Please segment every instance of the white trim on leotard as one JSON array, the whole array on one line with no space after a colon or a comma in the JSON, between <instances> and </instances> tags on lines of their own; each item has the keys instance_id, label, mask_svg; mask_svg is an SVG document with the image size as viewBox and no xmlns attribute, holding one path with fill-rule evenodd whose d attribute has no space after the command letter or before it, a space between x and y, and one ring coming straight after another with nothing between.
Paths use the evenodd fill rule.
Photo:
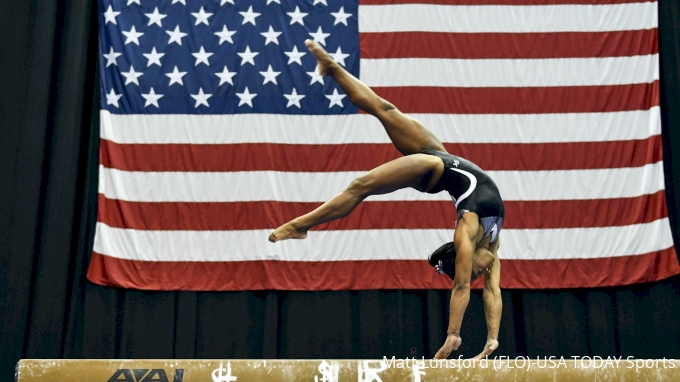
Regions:
<instances>
[{"instance_id":1,"label":"white trim on leotard","mask_svg":"<svg viewBox=\"0 0 680 382\"><path fill-rule=\"evenodd\" d=\"M475 189L477 184L477 180L475 176L469 172L455 168L451 168L451 170L458 172L464 175L470 179L471 183L469 189L464 193L457 199L454 199L456 208L463 200L464 200L471 195L471 194Z\"/></svg>"}]
</instances>

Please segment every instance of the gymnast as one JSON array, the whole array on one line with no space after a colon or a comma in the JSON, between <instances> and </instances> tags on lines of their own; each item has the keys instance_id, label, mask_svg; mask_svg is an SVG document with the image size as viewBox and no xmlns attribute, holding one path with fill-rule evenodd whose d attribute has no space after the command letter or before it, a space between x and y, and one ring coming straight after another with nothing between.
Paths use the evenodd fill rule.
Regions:
<instances>
[{"instance_id":1,"label":"gymnast","mask_svg":"<svg viewBox=\"0 0 680 382\"><path fill-rule=\"evenodd\" d=\"M353 180L345 190L311 212L296 218L276 229L268 238L272 242L289 239L304 239L312 227L347 216L362 201L369 196L389 193L407 187L429 193L448 191L457 209L456 227L453 241L443 245L429 256L429 262L438 272L447 274L453 281L447 337L444 344L435 355L435 359L444 359L461 345L460 329L464 313L470 299L470 283L483 273L485 277L483 297L488 333L488 338L483 351L475 358L480 359L492 353L498 346L498 336L502 305L500 287L500 263L497 253L500 242L499 236L504 218L504 205L497 187L490 177L479 167L466 159L449 154L436 136L417 120L403 114L393 105L375 94L371 89L332 60L325 50L317 43L307 39L305 43L318 62L319 74L331 76L346 93L352 103L362 110L378 118L395 146L404 156L384 164Z\"/></svg>"}]
</instances>

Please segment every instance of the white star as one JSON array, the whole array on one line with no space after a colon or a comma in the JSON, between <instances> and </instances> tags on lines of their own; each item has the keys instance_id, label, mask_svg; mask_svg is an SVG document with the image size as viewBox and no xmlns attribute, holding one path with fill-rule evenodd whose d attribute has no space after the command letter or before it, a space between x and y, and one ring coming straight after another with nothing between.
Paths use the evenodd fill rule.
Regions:
<instances>
[{"instance_id":1,"label":"white star","mask_svg":"<svg viewBox=\"0 0 680 382\"><path fill-rule=\"evenodd\" d=\"M319 74L317 70L318 69L317 67L314 71L310 72L307 72L305 73L312 77L310 84L311 85L317 82L321 83L323 86L324 84L323 76Z\"/></svg>"},{"instance_id":2,"label":"white star","mask_svg":"<svg viewBox=\"0 0 680 382\"><path fill-rule=\"evenodd\" d=\"M134 3L139 4L137 5L141 5L140 0L128 0L127 5L128 6Z\"/></svg>"},{"instance_id":3,"label":"white star","mask_svg":"<svg viewBox=\"0 0 680 382\"><path fill-rule=\"evenodd\" d=\"M269 30L266 32L261 32L261 35L265 37L266 38L265 45L267 45L271 42L273 42L279 46L278 37L283 32L275 32L270 24Z\"/></svg>"},{"instance_id":4,"label":"white star","mask_svg":"<svg viewBox=\"0 0 680 382\"><path fill-rule=\"evenodd\" d=\"M243 25L247 23L248 22L253 23L251 24L256 25L255 18L261 15L260 14L260 13L253 12L252 6L250 6L247 12L239 12L244 18L242 24Z\"/></svg>"},{"instance_id":5,"label":"white star","mask_svg":"<svg viewBox=\"0 0 680 382\"><path fill-rule=\"evenodd\" d=\"M341 52L341 47L338 47L337 51L334 53L329 53L329 57L330 55L334 61L342 65L342 66L346 66L344 59L350 56L348 55L350 54L345 54Z\"/></svg>"},{"instance_id":6,"label":"white star","mask_svg":"<svg viewBox=\"0 0 680 382\"><path fill-rule=\"evenodd\" d=\"M117 108L119 108L118 100L122 97L122 94L115 94L115 93L112 87L111 92L106 95L106 99L107 105L113 105Z\"/></svg>"},{"instance_id":7,"label":"white star","mask_svg":"<svg viewBox=\"0 0 680 382\"><path fill-rule=\"evenodd\" d=\"M201 7L198 13L191 13L192 16L196 18L196 22L195 24L196 26L202 23L209 26L208 18L212 16L214 14L212 13L207 13L204 11L204 7Z\"/></svg>"},{"instance_id":8,"label":"white star","mask_svg":"<svg viewBox=\"0 0 680 382\"><path fill-rule=\"evenodd\" d=\"M238 73L234 72L229 72L229 71L226 65L225 64L223 71L220 73L215 73L216 76L220 78L220 82L218 86L222 85L223 83L227 82L232 85L233 85L232 78L234 76Z\"/></svg>"},{"instance_id":9,"label":"white star","mask_svg":"<svg viewBox=\"0 0 680 382\"><path fill-rule=\"evenodd\" d=\"M117 66L117 57L121 56L123 54L121 53L114 52L114 51L112 47L110 47L110 52L107 54L103 54L103 58L104 56L107 60L106 68L107 67L113 64Z\"/></svg>"},{"instance_id":10,"label":"white star","mask_svg":"<svg viewBox=\"0 0 680 382\"><path fill-rule=\"evenodd\" d=\"M178 3L179 2L183 4L183 5L187 5L186 4L185 0L173 0L172 4Z\"/></svg>"},{"instance_id":11,"label":"white star","mask_svg":"<svg viewBox=\"0 0 680 382\"><path fill-rule=\"evenodd\" d=\"M258 94L254 93L249 93L248 87L246 87L244 92L242 93L236 93L236 94L240 99L238 106L240 106L244 104L248 104L251 107L253 107L252 100Z\"/></svg>"},{"instance_id":12,"label":"white star","mask_svg":"<svg viewBox=\"0 0 680 382\"><path fill-rule=\"evenodd\" d=\"M174 71L170 73L166 73L165 75L170 78L170 82L168 86L170 86L176 83L183 85L183 82L182 77L188 72L179 72L177 66L174 66Z\"/></svg>"},{"instance_id":13,"label":"white star","mask_svg":"<svg viewBox=\"0 0 680 382\"><path fill-rule=\"evenodd\" d=\"M196 59L195 67L196 66L197 66L202 62L208 66L210 65L208 60L210 56L211 56L215 53L208 53L204 50L203 46L201 46L200 51L196 53L192 53L192 54Z\"/></svg>"},{"instance_id":14,"label":"white star","mask_svg":"<svg viewBox=\"0 0 680 382\"><path fill-rule=\"evenodd\" d=\"M198 94L190 94L190 96L196 100L195 108L198 108L199 105L203 105L207 107L209 107L207 100L209 98L213 95L211 94L204 94L202 88L199 88L199 90Z\"/></svg>"},{"instance_id":15,"label":"white star","mask_svg":"<svg viewBox=\"0 0 680 382\"><path fill-rule=\"evenodd\" d=\"M329 108L330 108L334 105L339 105L337 106L343 107L342 101L341 100L347 96L343 94L339 94L335 88L332 95L325 95L325 97L329 99L330 103Z\"/></svg>"},{"instance_id":16,"label":"white star","mask_svg":"<svg viewBox=\"0 0 680 382\"><path fill-rule=\"evenodd\" d=\"M267 0L267 5L268 5L273 2L275 2L279 4L281 4L280 0Z\"/></svg>"},{"instance_id":17,"label":"white star","mask_svg":"<svg viewBox=\"0 0 680 382\"><path fill-rule=\"evenodd\" d=\"M327 5L327 4L326 0L314 0L313 5L316 5L317 3L321 3L325 5Z\"/></svg>"},{"instance_id":18,"label":"white star","mask_svg":"<svg viewBox=\"0 0 680 382\"><path fill-rule=\"evenodd\" d=\"M141 94L143 98L145 98L146 101L144 107L146 107L150 105L152 105L158 108L159 107L158 102L159 99L163 97L163 95L161 94L156 94L153 88L152 86L148 94Z\"/></svg>"},{"instance_id":19,"label":"white star","mask_svg":"<svg viewBox=\"0 0 680 382\"><path fill-rule=\"evenodd\" d=\"M214 34L220 38L219 44L221 45L223 42L227 41L233 44L233 41L232 36L237 32L235 31L229 31L226 26L225 24L222 31L220 32L215 32Z\"/></svg>"},{"instance_id":20,"label":"white star","mask_svg":"<svg viewBox=\"0 0 680 382\"><path fill-rule=\"evenodd\" d=\"M114 24L114 25L118 25L115 18L122 12L114 12L111 5L110 4L107 10L107 11L102 14L105 18L105 25L110 22Z\"/></svg>"},{"instance_id":21,"label":"white star","mask_svg":"<svg viewBox=\"0 0 680 382\"><path fill-rule=\"evenodd\" d=\"M232 3L230 4L235 5L234 0L221 0L220 6L222 6L227 3Z\"/></svg>"},{"instance_id":22,"label":"white star","mask_svg":"<svg viewBox=\"0 0 680 382\"><path fill-rule=\"evenodd\" d=\"M145 34L144 33L136 31L135 26L132 26L130 31L122 31L123 34L127 37L126 40L125 45L129 44L129 43L133 42L139 46L140 45L139 41L139 37L140 37Z\"/></svg>"},{"instance_id":23,"label":"white star","mask_svg":"<svg viewBox=\"0 0 680 382\"><path fill-rule=\"evenodd\" d=\"M319 43L323 45L326 45L325 39L329 36L330 36L330 33L324 33L322 30L321 26L319 26L317 32L313 33L311 32L309 33L313 38L314 41Z\"/></svg>"},{"instance_id":24,"label":"white star","mask_svg":"<svg viewBox=\"0 0 680 382\"><path fill-rule=\"evenodd\" d=\"M273 71L272 67L270 64L266 72L259 72L260 74L264 76L264 80L263 85L269 82L274 82L272 83L277 84L276 77L282 72L277 72Z\"/></svg>"},{"instance_id":25,"label":"white star","mask_svg":"<svg viewBox=\"0 0 680 382\"><path fill-rule=\"evenodd\" d=\"M290 25L292 25L296 22L300 23L299 24L304 26L304 23L303 18L309 14L300 12L299 7L300 6L296 6L296 8L294 12L287 12L287 15L291 17Z\"/></svg>"},{"instance_id":26,"label":"white star","mask_svg":"<svg viewBox=\"0 0 680 382\"><path fill-rule=\"evenodd\" d=\"M121 70L121 74L126 78L125 86L126 85L130 83L134 83L139 86L138 77L139 77L144 74L142 73L144 72L135 72L133 65L131 65L130 68L129 72L122 72Z\"/></svg>"},{"instance_id":27,"label":"white star","mask_svg":"<svg viewBox=\"0 0 680 382\"><path fill-rule=\"evenodd\" d=\"M295 88L293 88L291 94L284 94L284 97L288 99L288 102L286 106L287 108L294 105L298 107L299 108L301 108L300 101L301 99L305 97L305 95L298 95Z\"/></svg>"},{"instance_id":28,"label":"white star","mask_svg":"<svg viewBox=\"0 0 680 382\"><path fill-rule=\"evenodd\" d=\"M150 53L143 53L143 54L148 60L147 67L152 66L150 65L156 64L161 67L160 58L162 57L166 54L164 53L157 53L155 46Z\"/></svg>"},{"instance_id":29,"label":"white star","mask_svg":"<svg viewBox=\"0 0 680 382\"><path fill-rule=\"evenodd\" d=\"M185 33L184 33L180 31L179 26L176 26L175 30L173 31L166 31L166 32L170 37L169 42L168 40L168 45L174 42L181 46L183 44L182 43L181 39L189 34Z\"/></svg>"},{"instance_id":30,"label":"white star","mask_svg":"<svg viewBox=\"0 0 680 382\"><path fill-rule=\"evenodd\" d=\"M288 65L294 62L296 62L301 65L302 65L301 58L303 56L307 53L305 52L299 52L296 46L294 46L292 51L290 52L284 52L289 58L287 65L288 63Z\"/></svg>"},{"instance_id":31,"label":"white star","mask_svg":"<svg viewBox=\"0 0 680 382\"><path fill-rule=\"evenodd\" d=\"M256 52L251 52L249 46L247 46L245 51L242 53L237 53L242 59L241 66L242 66L247 62L253 64L251 65L255 65L254 58L256 56L260 53Z\"/></svg>"},{"instance_id":32,"label":"white star","mask_svg":"<svg viewBox=\"0 0 680 382\"><path fill-rule=\"evenodd\" d=\"M158 8L159 7L156 7L153 13L146 13L145 16L149 18L149 21L148 26L152 26L150 25L155 24L162 28L162 22L160 21L168 15L164 14L160 14Z\"/></svg>"},{"instance_id":33,"label":"white star","mask_svg":"<svg viewBox=\"0 0 680 382\"><path fill-rule=\"evenodd\" d=\"M331 13L335 18L334 26L340 23L343 23L344 25L348 25L347 19L352 15L348 13L344 13L344 7L341 7L339 11L334 13L332 11Z\"/></svg>"}]
</instances>

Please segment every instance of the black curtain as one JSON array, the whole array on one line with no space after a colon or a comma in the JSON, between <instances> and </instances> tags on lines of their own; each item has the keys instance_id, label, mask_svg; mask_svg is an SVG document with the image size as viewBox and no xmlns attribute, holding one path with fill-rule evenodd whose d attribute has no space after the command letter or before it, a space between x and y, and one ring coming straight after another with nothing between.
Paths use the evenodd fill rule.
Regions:
<instances>
[{"instance_id":1,"label":"black curtain","mask_svg":"<svg viewBox=\"0 0 680 382\"><path fill-rule=\"evenodd\" d=\"M99 97L96 1L25 0L0 2L0 339L0 379L9 379L19 358L366 358L432 356L442 343L447 322L448 291L373 290L369 291L197 293L193 292L148 292L99 287L86 281L85 275L91 252L96 210L99 128L98 113ZM541 291L503 290L504 307L498 355L555 356L589 355L680 358L680 277L675 277L661 282L613 288ZM663 139L667 194L674 238L677 244L680 200L675 190L680 184L680 102L679 9L675 0L660 0L659 7ZM480 292L473 292L462 330L463 344L460 351L468 357L480 351L487 337Z\"/></svg>"}]
</instances>

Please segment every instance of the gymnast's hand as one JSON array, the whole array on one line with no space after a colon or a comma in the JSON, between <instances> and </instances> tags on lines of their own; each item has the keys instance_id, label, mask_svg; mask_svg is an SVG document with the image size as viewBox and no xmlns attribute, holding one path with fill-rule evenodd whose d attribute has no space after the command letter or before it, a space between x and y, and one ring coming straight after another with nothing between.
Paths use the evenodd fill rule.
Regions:
<instances>
[{"instance_id":1,"label":"gymnast's hand","mask_svg":"<svg viewBox=\"0 0 680 382\"><path fill-rule=\"evenodd\" d=\"M458 349L462 342L461 337L454 334L449 334L446 339L445 343L436 354L434 358L437 359L446 359L452 351Z\"/></svg>"},{"instance_id":2,"label":"gymnast's hand","mask_svg":"<svg viewBox=\"0 0 680 382\"><path fill-rule=\"evenodd\" d=\"M497 340L495 339L488 339L483 351L473 359L476 360L480 360L486 357L491 354L494 350L498 348L499 344Z\"/></svg>"}]
</instances>

